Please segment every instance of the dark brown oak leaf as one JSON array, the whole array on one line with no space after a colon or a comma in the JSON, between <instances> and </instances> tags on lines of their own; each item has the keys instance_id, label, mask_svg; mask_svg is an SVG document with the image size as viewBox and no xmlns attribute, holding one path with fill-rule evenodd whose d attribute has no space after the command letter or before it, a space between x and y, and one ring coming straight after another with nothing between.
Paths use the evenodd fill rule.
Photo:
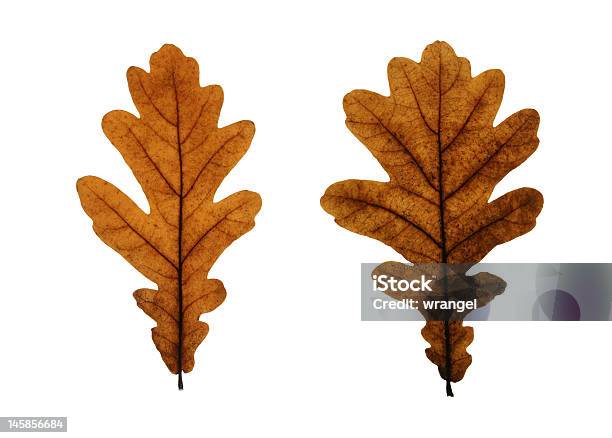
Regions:
<instances>
[{"instance_id":1,"label":"dark brown oak leaf","mask_svg":"<svg viewBox=\"0 0 612 438\"><path fill-rule=\"evenodd\" d=\"M404 58L393 58L389 64L388 73L391 95L387 97L365 90L352 91L344 97L347 127L367 147L389 175L389 182L349 180L336 183L328 188L321 200L322 207L333 216L339 225L349 230L378 240L390 246L412 263L477 263L494 247L530 231L543 205L543 198L539 192L528 187L515 190L489 202L494 187L507 173L518 166L534 152L538 144L537 132L539 117L535 110L527 109L517 112L497 126L492 126L503 96L504 76L500 70L490 70L472 78L469 60L456 56L451 46L443 42L435 42L425 49L420 63ZM465 350L472 339L471 328L464 327L461 321L446 321L428 321L423 333L432 346L427 355L439 368L446 382L447 394L452 396L451 381L460 380L470 363Z\"/></svg>"},{"instance_id":2,"label":"dark brown oak leaf","mask_svg":"<svg viewBox=\"0 0 612 438\"><path fill-rule=\"evenodd\" d=\"M222 128L217 126L223 99L222 88L216 85L199 87L199 64L192 58L188 58L175 46L165 45L150 58L150 74L133 66L127 72L129 88L140 118L124 111L112 111L103 118L102 127L107 137L119 151L141 185L150 206L150 214L145 213L129 198L112 184L94 176L82 177L76 184L83 209L93 221L93 229L100 239L120 254L145 277L157 284L158 289L140 289L133 293L138 306L158 324L152 331L152 338L169 370L178 376L180 390L183 386L182 373L190 372L194 366L194 351L208 334L209 326L198 319L201 314L212 311L223 302L227 293L221 281L207 278L212 265L228 246L254 226L254 218L261 206L261 198L257 193L246 191L236 193L218 202L213 202L214 195L222 181L247 151L256 129L251 121L241 121Z\"/></svg>"}]
</instances>

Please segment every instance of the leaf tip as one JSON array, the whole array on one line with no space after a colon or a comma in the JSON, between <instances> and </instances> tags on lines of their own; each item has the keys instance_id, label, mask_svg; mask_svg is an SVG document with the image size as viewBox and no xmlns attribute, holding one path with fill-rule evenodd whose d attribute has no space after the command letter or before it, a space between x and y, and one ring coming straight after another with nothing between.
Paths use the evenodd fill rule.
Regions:
<instances>
[{"instance_id":1,"label":"leaf tip","mask_svg":"<svg viewBox=\"0 0 612 438\"><path fill-rule=\"evenodd\" d=\"M174 57L185 57L185 56L181 49L177 46L171 43L166 43L162 45L162 46L159 50L152 55L152 57L159 53L159 54Z\"/></svg>"},{"instance_id":2,"label":"leaf tip","mask_svg":"<svg viewBox=\"0 0 612 438\"><path fill-rule=\"evenodd\" d=\"M188 57L176 46L172 44L166 43L156 52L151 55L150 59L151 75L154 76L157 74L164 74L164 72L186 70L181 74L187 74L191 79L196 81L199 76L199 69L197 61L194 58Z\"/></svg>"},{"instance_id":3,"label":"leaf tip","mask_svg":"<svg viewBox=\"0 0 612 438\"><path fill-rule=\"evenodd\" d=\"M531 189L532 193L532 197L534 206L535 216L537 217L540 213L543 208L544 202L544 198L542 194L542 193L535 189ZM535 223L535 218L534 221Z\"/></svg>"},{"instance_id":4,"label":"leaf tip","mask_svg":"<svg viewBox=\"0 0 612 438\"><path fill-rule=\"evenodd\" d=\"M539 124L540 120L540 116L537 110L536 110L532 108L527 108L523 110L525 117L525 118L532 119L537 123Z\"/></svg>"},{"instance_id":5,"label":"leaf tip","mask_svg":"<svg viewBox=\"0 0 612 438\"><path fill-rule=\"evenodd\" d=\"M76 187L77 191L80 195L87 186L87 182L95 178L94 176L88 175L89 176L84 176L77 179L76 183Z\"/></svg>"},{"instance_id":6,"label":"leaf tip","mask_svg":"<svg viewBox=\"0 0 612 438\"><path fill-rule=\"evenodd\" d=\"M320 199L320 205L327 213L331 214L330 209L330 200L331 202L330 196L332 196L332 192L337 183L334 183L328 187L323 195Z\"/></svg>"},{"instance_id":7,"label":"leaf tip","mask_svg":"<svg viewBox=\"0 0 612 438\"><path fill-rule=\"evenodd\" d=\"M320 198L319 203L322 209L326 211L327 213L327 209L326 206L327 202L326 193Z\"/></svg>"},{"instance_id":8,"label":"leaf tip","mask_svg":"<svg viewBox=\"0 0 612 438\"><path fill-rule=\"evenodd\" d=\"M256 127L254 122L250 120L244 120L242 122L244 126L244 130L245 130L247 135L251 137L253 137L256 131Z\"/></svg>"},{"instance_id":9,"label":"leaf tip","mask_svg":"<svg viewBox=\"0 0 612 438\"><path fill-rule=\"evenodd\" d=\"M455 51L450 44L445 41L441 40L437 40L427 46L422 54L428 53L432 53L447 54L456 57Z\"/></svg>"},{"instance_id":10,"label":"leaf tip","mask_svg":"<svg viewBox=\"0 0 612 438\"><path fill-rule=\"evenodd\" d=\"M122 110L113 110L108 112L102 117L101 124L102 129L106 136L110 139L109 134L110 131L117 126L118 122L122 121L127 122L129 117L134 115Z\"/></svg>"},{"instance_id":11,"label":"leaf tip","mask_svg":"<svg viewBox=\"0 0 612 438\"><path fill-rule=\"evenodd\" d=\"M261 209L263 201L261 196L259 193L251 191L247 191L252 194L253 199L251 202L253 203L254 209L254 214L256 215Z\"/></svg>"}]
</instances>

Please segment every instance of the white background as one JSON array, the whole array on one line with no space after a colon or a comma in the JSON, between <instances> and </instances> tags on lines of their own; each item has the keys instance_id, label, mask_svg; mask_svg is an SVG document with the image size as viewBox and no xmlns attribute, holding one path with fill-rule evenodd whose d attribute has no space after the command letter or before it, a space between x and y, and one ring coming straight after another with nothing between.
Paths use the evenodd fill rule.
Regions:
<instances>
[{"instance_id":1,"label":"white background","mask_svg":"<svg viewBox=\"0 0 612 438\"><path fill-rule=\"evenodd\" d=\"M100 2L96 4L23 1L0 6L0 192L0 245L2 278L0 296L0 416L68 416L71 436L109 436L119 428L125 436L289 437L338 436L514 436L526 434L609 436L609 408L612 323L476 323L473 363L462 382L454 385L456 398L447 398L436 368L425 358L419 323L360 322L359 262L400 259L389 247L339 228L318 204L327 185L346 178L386 179L382 168L344 126L342 95L358 87L388 95L386 64L394 55L418 60L424 47L438 38L450 42L458 54L471 60L473 73L500 67L506 74L506 94L496 122L525 107L537 108L541 116L540 148L497 187L494 197L524 185L542 191L546 203L533 232L492 250L486 262L610 262L610 197L612 152L610 138L610 13L603 2L450 2L278 2ZM150 339L151 320L136 306L131 292L150 283L95 237L78 201L74 181L87 173L108 179L146 208L143 194L125 163L100 130L101 117L113 108L134 111L124 73L131 64L148 69L148 56L168 41L200 61L202 84L221 83L226 94L220 124L251 118L258 128L251 148L222 186L217 199L244 188L258 191L264 199L255 229L232 245L218 261L211 274L225 283L229 297L219 309L202 317L212 328L197 352L195 370L185 376L185 390L180 393Z\"/></svg>"}]
</instances>

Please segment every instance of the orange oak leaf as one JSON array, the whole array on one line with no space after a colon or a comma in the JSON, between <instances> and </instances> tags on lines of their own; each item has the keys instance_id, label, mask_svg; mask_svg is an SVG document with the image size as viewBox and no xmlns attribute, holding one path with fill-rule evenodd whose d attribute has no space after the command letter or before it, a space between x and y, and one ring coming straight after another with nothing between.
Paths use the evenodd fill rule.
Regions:
<instances>
[{"instance_id":1,"label":"orange oak leaf","mask_svg":"<svg viewBox=\"0 0 612 438\"><path fill-rule=\"evenodd\" d=\"M128 197L112 184L94 176L81 177L76 184L83 209L93 221L93 229L100 239L124 257L133 267L158 286L158 290L140 289L133 293L138 306L158 324L152 331L152 338L170 372L178 375L180 390L183 386L182 373L190 372L194 366L194 351L208 334L209 326L198 319L201 314L212 311L223 302L227 293L221 281L207 278L212 265L228 246L254 226L254 218L261 206L261 197L256 193L242 190L218 202L213 201L216 190L227 175L247 151L256 129L251 121L241 121L221 128L217 126L223 99L222 88L216 85L199 87L199 64L192 58L188 58L175 46L165 45L150 58L150 74L133 66L127 72L129 88L140 118L124 111L112 111L103 118L102 127L109 140L119 151L141 185L150 207L150 213L145 213Z\"/></svg>"},{"instance_id":2,"label":"orange oak leaf","mask_svg":"<svg viewBox=\"0 0 612 438\"><path fill-rule=\"evenodd\" d=\"M530 188L517 189L489 202L494 187L506 174L527 159L537 149L539 117L535 110L527 109L517 112L497 126L492 126L503 96L504 76L500 70L490 70L472 78L469 60L456 56L452 48L444 42L435 42L425 49L420 63L404 58L393 58L387 66L391 95L387 97L365 90L354 90L344 97L347 127L370 151L389 175L389 182L350 180L335 183L328 188L321 200L322 207L333 216L339 225L351 231L376 239L390 246L411 263L477 263L494 247L530 231L543 205L543 198L539 192ZM446 382L447 394L452 395L450 382L460 380L472 360L466 350L473 337L472 330L460 321L427 321L423 335L432 347L426 351L428 358L437 365Z\"/></svg>"}]
</instances>

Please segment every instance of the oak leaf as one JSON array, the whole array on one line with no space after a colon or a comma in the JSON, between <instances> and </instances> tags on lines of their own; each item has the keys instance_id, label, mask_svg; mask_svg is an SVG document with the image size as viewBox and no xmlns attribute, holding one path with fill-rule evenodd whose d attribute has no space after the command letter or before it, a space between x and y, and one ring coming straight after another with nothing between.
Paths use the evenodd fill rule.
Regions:
<instances>
[{"instance_id":1,"label":"oak leaf","mask_svg":"<svg viewBox=\"0 0 612 438\"><path fill-rule=\"evenodd\" d=\"M216 85L199 87L199 64L192 58L188 58L175 46L165 45L150 58L150 73L132 66L127 73L129 89L140 118L124 111L113 111L105 115L102 122L104 133L121 154L143 189L150 207L150 213L145 213L128 197L112 184L94 176L87 176L78 180L77 189L83 208L93 221L93 229L100 239L120 254L142 274L157 285L158 289L140 289L133 293L138 306L158 324L152 331L152 338L170 372L178 375L180 390L183 386L182 373L190 372L194 366L194 351L208 334L209 326L198 319L201 314L212 311L223 302L227 293L221 281L207 277L214 262L231 243L254 226L254 218L261 206L260 195L249 191L240 191L218 202L212 201L217 189L225 177L247 151L255 131L254 124L249 121L241 121L221 128L217 126L223 99L222 88Z\"/></svg>"},{"instance_id":2,"label":"oak leaf","mask_svg":"<svg viewBox=\"0 0 612 438\"><path fill-rule=\"evenodd\" d=\"M387 66L391 95L387 97L365 90L352 91L344 97L347 127L370 151L389 175L389 182L349 180L336 183L328 188L321 200L322 207L333 216L339 225L351 231L374 238L390 246L411 263L477 263L494 247L530 231L544 203L540 192L530 188L520 188L488 202L495 186L506 174L527 159L537 148L538 113L531 109L520 110L494 128L493 122L502 100L505 79L501 70L490 70L472 78L469 60L456 56L451 46L443 42L435 42L424 50L420 63L404 58L393 58ZM471 361L466 349L472 339L472 328L464 327L461 321L427 321L423 334L431 346L427 353L428 358L437 365L446 382L447 394L452 395L450 382L460 380Z\"/></svg>"}]
</instances>

